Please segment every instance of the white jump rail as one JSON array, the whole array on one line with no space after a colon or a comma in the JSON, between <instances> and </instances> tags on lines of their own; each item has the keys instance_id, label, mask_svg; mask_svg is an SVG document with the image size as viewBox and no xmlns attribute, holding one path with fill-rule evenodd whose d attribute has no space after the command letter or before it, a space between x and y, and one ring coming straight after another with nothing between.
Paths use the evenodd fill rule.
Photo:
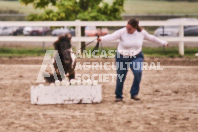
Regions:
<instances>
[{"instance_id":1,"label":"white jump rail","mask_svg":"<svg viewBox=\"0 0 198 132\"><path fill-rule=\"evenodd\" d=\"M68 86L31 86L31 104L38 104L42 105L53 104L63 104L82 103L100 103L102 100L102 85L70 85Z\"/></svg>"},{"instance_id":2,"label":"white jump rail","mask_svg":"<svg viewBox=\"0 0 198 132\"><path fill-rule=\"evenodd\" d=\"M79 49L81 45L80 42L88 42L94 39L96 37L82 37L81 34L81 27L84 26L105 26L110 27L121 26L125 26L127 22L128 21L83 21L78 20L74 21L0 21L0 25L3 26L43 26L41 27L50 26L74 26L76 31L76 36L72 38L73 43L74 42L77 42L76 48ZM184 42L198 42L198 37L184 37L184 26L187 25L192 25L190 26L197 25L198 27L198 23L196 22L191 22L181 21L182 20L175 22L174 23L170 21L140 21L140 26L179 26L179 36L177 37L163 37L163 39L168 41L169 42L179 42L179 53L180 55L184 55ZM0 36L0 41L23 41L28 42L33 41L38 42L53 41L57 40L57 37L43 36L38 37L26 36Z\"/></svg>"}]
</instances>

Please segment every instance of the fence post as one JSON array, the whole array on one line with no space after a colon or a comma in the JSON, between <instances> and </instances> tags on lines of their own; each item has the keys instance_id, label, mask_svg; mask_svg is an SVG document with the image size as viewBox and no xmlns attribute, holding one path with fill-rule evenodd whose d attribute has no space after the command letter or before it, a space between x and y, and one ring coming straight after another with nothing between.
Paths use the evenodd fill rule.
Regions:
<instances>
[{"instance_id":1,"label":"fence post","mask_svg":"<svg viewBox=\"0 0 198 132\"><path fill-rule=\"evenodd\" d=\"M76 20L75 23L76 23L75 32L77 38L80 38L81 36L81 27L80 23L81 21L80 20ZM76 48L76 52L79 56L81 53L81 49L80 51L81 47L81 41L77 41Z\"/></svg>"},{"instance_id":2,"label":"fence post","mask_svg":"<svg viewBox=\"0 0 198 132\"><path fill-rule=\"evenodd\" d=\"M182 23L179 27L179 36L180 40L179 45L179 54L183 56L184 54L184 40L183 42L184 34L184 27Z\"/></svg>"},{"instance_id":3,"label":"fence post","mask_svg":"<svg viewBox=\"0 0 198 132\"><path fill-rule=\"evenodd\" d=\"M44 40L42 44L43 52L45 52L45 42ZM43 33L42 31L42 36L44 36L44 31L45 31L44 27L42 27Z\"/></svg>"}]
</instances>

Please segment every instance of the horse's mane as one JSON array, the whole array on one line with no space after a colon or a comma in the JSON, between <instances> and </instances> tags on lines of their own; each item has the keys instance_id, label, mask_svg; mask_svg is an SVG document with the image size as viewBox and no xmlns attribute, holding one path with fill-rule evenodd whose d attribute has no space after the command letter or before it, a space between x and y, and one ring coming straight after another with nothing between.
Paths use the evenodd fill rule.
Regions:
<instances>
[{"instance_id":1,"label":"horse's mane","mask_svg":"<svg viewBox=\"0 0 198 132\"><path fill-rule=\"evenodd\" d=\"M63 35L59 35L58 40L53 43L54 49L60 51L60 46L61 42L67 42L68 49L69 48L71 48L71 42L70 44L71 38L71 34L61 34Z\"/></svg>"}]
</instances>

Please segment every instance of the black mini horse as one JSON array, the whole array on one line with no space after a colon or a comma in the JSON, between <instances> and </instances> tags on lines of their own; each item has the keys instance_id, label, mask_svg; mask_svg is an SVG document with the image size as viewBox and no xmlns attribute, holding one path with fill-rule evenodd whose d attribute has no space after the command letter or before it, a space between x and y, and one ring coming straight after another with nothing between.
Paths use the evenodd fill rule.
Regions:
<instances>
[{"instance_id":1,"label":"black mini horse","mask_svg":"<svg viewBox=\"0 0 198 132\"><path fill-rule=\"evenodd\" d=\"M56 60L54 60L53 66L54 64L55 71L57 75L59 81L60 79L60 81L64 78L61 78L61 75L63 74L68 75L69 80L74 79L75 77L75 71L74 71L76 64L75 56L72 50L71 45L71 35L69 34L62 34L64 35L60 35L57 41L55 41L53 45L54 45L54 49L57 50L65 73L61 73L60 72L58 68L58 66ZM48 82L53 82L55 81L54 76L53 74L50 74L50 77L45 77L45 80Z\"/></svg>"}]
</instances>

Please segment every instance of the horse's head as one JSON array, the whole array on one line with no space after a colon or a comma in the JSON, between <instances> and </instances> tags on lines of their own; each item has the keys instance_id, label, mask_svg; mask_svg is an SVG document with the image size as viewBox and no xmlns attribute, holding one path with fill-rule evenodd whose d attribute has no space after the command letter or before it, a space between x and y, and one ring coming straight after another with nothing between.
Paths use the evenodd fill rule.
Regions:
<instances>
[{"instance_id":1,"label":"horse's head","mask_svg":"<svg viewBox=\"0 0 198 132\"><path fill-rule=\"evenodd\" d=\"M71 64L72 61L71 56L71 37L73 37L69 34L64 34L60 35L58 39L54 44L55 51L56 50L58 50L59 55L61 60L63 64Z\"/></svg>"}]
</instances>

